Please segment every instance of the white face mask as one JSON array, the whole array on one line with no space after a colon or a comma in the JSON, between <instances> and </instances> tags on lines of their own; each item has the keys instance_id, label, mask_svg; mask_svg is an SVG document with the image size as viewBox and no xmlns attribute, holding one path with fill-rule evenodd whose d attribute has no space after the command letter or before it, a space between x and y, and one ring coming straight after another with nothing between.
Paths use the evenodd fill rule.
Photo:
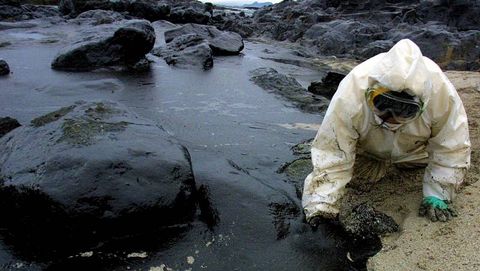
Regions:
<instances>
[{"instance_id":1,"label":"white face mask","mask_svg":"<svg viewBox=\"0 0 480 271\"><path fill-rule=\"evenodd\" d=\"M381 126L392 131L394 131L401 127L404 124L394 124L386 122L383 122Z\"/></svg>"},{"instance_id":2,"label":"white face mask","mask_svg":"<svg viewBox=\"0 0 480 271\"><path fill-rule=\"evenodd\" d=\"M392 131L395 131L403 125L403 123L395 124L390 123L386 122L383 122L381 118L374 114L373 114L377 123L382 127Z\"/></svg>"}]
</instances>

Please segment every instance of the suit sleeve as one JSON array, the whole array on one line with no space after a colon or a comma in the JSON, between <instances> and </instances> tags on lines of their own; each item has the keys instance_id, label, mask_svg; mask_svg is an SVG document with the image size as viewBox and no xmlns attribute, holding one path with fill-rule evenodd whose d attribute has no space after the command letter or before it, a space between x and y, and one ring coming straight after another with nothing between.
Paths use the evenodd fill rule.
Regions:
<instances>
[{"instance_id":1,"label":"suit sleeve","mask_svg":"<svg viewBox=\"0 0 480 271\"><path fill-rule=\"evenodd\" d=\"M313 142L311 151L313 168L313 172L310 173L305 180L302 200L302 204L306 215L307 221L313 217L318 215L327 216L335 216L339 211L339 199L343 196L346 184L351 180L353 172L353 166L355 159L355 151L357 140L359 136L354 127L353 121L358 117L356 112L361 105L360 98L350 94L353 85L347 81L340 85L336 95L333 98L326 113L323 121L319 129Z\"/></svg>"},{"instance_id":2,"label":"suit sleeve","mask_svg":"<svg viewBox=\"0 0 480 271\"><path fill-rule=\"evenodd\" d=\"M431 126L432 132L431 137L428 142L429 159L429 163L426 169L423 182L423 191L424 197L433 196L445 200L453 200L455 196L455 192L463 181L466 170L470 165L470 143L467 116L461 100L452 84L444 77L445 82L443 94L436 95L432 104L431 112L432 120Z\"/></svg>"}]
</instances>

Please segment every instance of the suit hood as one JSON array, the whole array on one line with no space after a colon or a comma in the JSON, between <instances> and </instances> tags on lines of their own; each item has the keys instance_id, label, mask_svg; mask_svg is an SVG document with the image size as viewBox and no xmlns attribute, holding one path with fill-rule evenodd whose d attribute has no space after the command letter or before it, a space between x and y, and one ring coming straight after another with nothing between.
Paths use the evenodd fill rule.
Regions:
<instances>
[{"instance_id":1,"label":"suit hood","mask_svg":"<svg viewBox=\"0 0 480 271\"><path fill-rule=\"evenodd\" d=\"M374 66L370 72L370 81L377 82L387 87L393 91L399 91L406 90L409 94L417 96L426 104L429 99L432 88L432 83L431 74L428 69L423 56L419 48L415 43L408 39L403 39L394 45L389 51L378 56L378 61Z\"/></svg>"}]
</instances>

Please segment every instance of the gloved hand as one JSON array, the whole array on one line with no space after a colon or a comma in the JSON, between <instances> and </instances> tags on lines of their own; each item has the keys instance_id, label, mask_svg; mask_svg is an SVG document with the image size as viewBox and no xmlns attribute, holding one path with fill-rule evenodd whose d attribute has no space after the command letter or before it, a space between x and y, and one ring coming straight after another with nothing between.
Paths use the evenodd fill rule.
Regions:
<instances>
[{"instance_id":1,"label":"gloved hand","mask_svg":"<svg viewBox=\"0 0 480 271\"><path fill-rule=\"evenodd\" d=\"M321 214L317 214L317 215L312 217L307 221L310 226L311 226L313 230L316 230L320 224L330 223L335 222L338 218L338 214L322 213Z\"/></svg>"},{"instance_id":2,"label":"gloved hand","mask_svg":"<svg viewBox=\"0 0 480 271\"><path fill-rule=\"evenodd\" d=\"M425 216L433 222L440 221L445 222L452 219L454 217L458 216L457 212L450 206L448 205L447 201L442 200L433 196L430 196L423 199L422 203L419 209L419 216Z\"/></svg>"}]
</instances>

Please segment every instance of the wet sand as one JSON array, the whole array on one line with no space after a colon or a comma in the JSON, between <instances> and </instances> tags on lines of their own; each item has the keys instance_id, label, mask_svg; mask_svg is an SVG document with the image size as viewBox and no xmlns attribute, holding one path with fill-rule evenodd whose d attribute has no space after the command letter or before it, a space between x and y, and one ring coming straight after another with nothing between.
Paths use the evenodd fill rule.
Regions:
<instances>
[{"instance_id":1,"label":"wet sand","mask_svg":"<svg viewBox=\"0 0 480 271\"><path fill-rule=\"evenodd\" d=\"M417 215L420 202L422 198L422 190L421 183L423 175L423 170L400 173L394 169L384 180L377 184L369 192L354 196L356 200L372 202L374 206L395 218L400 225L401 229L399 233L382 238L383 248L378 254L370 259L368 263L368 270L480 270L480 258L476 255L480 249L480 214L478 210L480 203L480 182L476 182L480 177L478 166L480 162L480 72L466 72L448 71L447 75L456 87L462 99L468 115L472 145L472 153L471 168L468 173L465 181L466 185L457 196L454 206L459 213L459 217L445 223L438 222L433 223L424 218Z\"/></svg>"}]
</instances>

